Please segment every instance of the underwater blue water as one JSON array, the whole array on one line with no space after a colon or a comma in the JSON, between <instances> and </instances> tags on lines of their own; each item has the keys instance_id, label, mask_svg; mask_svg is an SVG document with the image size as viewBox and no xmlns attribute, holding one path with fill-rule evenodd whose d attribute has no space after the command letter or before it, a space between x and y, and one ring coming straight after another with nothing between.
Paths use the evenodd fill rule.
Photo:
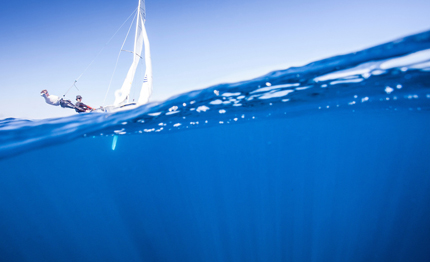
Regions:
<instances>
[{"instance_id":1,"label":"underwater blue water","mask_svg":"<svg viewBox=\"0 0 430 262\"><path fill-rule=\"evenodd\" d=\"M354 53L321 60L302 67L277 71L253 80L216 86L183 94L161 103L153 103L132 110L114 113L92 113L57 119L38 120L6 119L0 121L0 261L430 261L430 31Z\"/></svg>"}]
</instances>

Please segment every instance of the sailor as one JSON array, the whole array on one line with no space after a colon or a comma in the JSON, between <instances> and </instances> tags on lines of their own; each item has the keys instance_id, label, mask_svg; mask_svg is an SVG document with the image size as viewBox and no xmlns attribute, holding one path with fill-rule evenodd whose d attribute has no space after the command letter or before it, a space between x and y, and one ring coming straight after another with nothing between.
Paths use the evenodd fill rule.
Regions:
<instances>
[{"instance_id":1,"label":"sailor","mask_svg":"<svg viewBox=\"0 0 430 262\"><path fill-rule=\"evenodd\" d=\"M88 106L80 101L82 101L82 96L78 95L77 94L76 99L77 101L75 105L76 106L75 108L76 112L81 113L86 112L90 112L94 109L92 107Z\"/></svg>"},{"instance_id":2,"label":"sailor","mask_svg":"<svg viewBox=\"0 0 430 262\"><path fill-rule=\"evenodd\" d=\"M76 108L70 100L63 100L63 98L59 98L58 96L53 95L49 95L48 91L46 90L42 90L40 94L42 96L45 98L46 103L54 106L58 106L59 105L64 108L70 108L74 109Z\"/></svg>"}]
</instances>

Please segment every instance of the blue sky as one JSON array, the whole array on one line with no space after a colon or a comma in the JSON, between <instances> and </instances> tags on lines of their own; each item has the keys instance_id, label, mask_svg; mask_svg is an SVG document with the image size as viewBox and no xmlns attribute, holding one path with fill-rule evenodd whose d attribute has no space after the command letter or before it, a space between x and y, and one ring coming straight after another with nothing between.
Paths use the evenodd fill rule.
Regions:
<instances>
[{"instance_id":1,"label":"blue sky","mask_svg":"<svg viewBox=\"0 0 430 262\"><path fill-rule=\"evenodd\" d=\"M240 0L198 1L146 0L147 18L146 26L151 46L154 82L152 101L162 101L171 96L194 89L201 89L217 83L239 81L259 76L274 70L303 65L310 62L340 54L353 52L398 38L430 29L430 0L341 1L337 0L320 1ZM72 1L23 0L19 1L1 1L0 6L0 117L37 118L56 117L74 114L72 110L47 105L38 94L43 89L48 89L50 93L61 96L83 71L118 28L137 6L137 0L76 0ZM72 89L67 97L73 101L76 94L81 94L88 105L96 107L102 104L114 67L117 55L129 25L127 22L77 83L80 90ZM111 104L114 99L113 91L119 88L131 63L131 53L122 53L106 104ZM134 90L139 90L142 72L136 78ZM126 45L125 49L132 50L132 35Z\"/></svg>"}]
</instances>

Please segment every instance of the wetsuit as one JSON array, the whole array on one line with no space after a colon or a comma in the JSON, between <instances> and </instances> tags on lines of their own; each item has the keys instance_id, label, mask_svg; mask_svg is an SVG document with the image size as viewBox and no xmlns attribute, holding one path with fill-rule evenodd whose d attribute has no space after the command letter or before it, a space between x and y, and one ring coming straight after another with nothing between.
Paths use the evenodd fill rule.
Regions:
<instances>
[{"instance_id":1,"label":"wetsuit","mask_svg":"<svg viewBox=\"0 0 430 262\"><path fill-rule=\"evenodd\" d=\"M76 111L76 106L74 105L73 104L70 100L63 100L61 97L60 102L60 106L64 108L72 108L73 110L73 107Z\"/></svg>"},{"instance_id":2,"label":"wetsuit","mask_svg":"<svg viewBox=\"0 0 430 262\"><path fill-rule=\"evenodd\" d=\"M82 113L87 111L88 110L92 110L94 109L81 102L77 102L75 105L75 111L79 113Z\"/></svg>"}]
</instances>

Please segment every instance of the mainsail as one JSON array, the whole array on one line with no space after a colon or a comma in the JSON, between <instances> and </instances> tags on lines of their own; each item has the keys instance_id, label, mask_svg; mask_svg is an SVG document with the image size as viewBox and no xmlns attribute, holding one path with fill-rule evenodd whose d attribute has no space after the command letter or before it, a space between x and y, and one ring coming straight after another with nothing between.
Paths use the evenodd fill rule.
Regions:
<instances>
[{"instance_id":1,"label":"mainsail","mask_svg":"<svg viewBox=\"0 0 430 262\"><path fill-rule=\"evenodd\" d=\"M141 89L140 95L138 100L138 104L143 104L147 103L152 92L152 67L150 53L150 49L149 40L143 23L142 27L143 31L143 37L145 49L145 60L146 70L144 80Z\"/></svg>"},{"instance_id":2,"label":"mainsail","mask_svg":"<svg viewBox=\"0 0 430 262\"><path fill-rule=\"evenodd\" d=\"M145 49L145 59L146 71L140 95L138 100L138 104L142 104L147 103L151 94L152 90L152 68L150 55L149 42L146 30L144 24L146 19L145 6L145 0L139 0L138 13L137 12L136 29L133 56L133 61L121 88L115 91L115 97L114 106L121 106L129 102L129 96L132 85L136 71L138 65L141 58L142 50L144 43Z\"/></svg>"}]
</instances>

